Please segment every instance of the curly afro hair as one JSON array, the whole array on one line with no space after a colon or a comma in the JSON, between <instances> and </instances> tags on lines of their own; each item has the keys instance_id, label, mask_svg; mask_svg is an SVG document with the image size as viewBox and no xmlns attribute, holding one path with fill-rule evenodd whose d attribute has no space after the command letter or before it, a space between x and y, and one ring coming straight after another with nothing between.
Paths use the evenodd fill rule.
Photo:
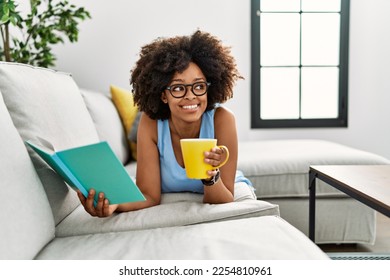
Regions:
<instances>
[{"instance_id":1,"label":"curly afro hair","mask_svg":"<svg viewBox=\"0 0 390 280\"><path fill-rule=\"evenodd\" d=\"M233 86L238 79L242 78L236 68L236 64L234 59L230 52L230 48L223 46L217 38L208 33L200 31L197 31L190 36L179 36L171 38L160 38L141 48L140 57L131 73L130 83L133 89L133 95L135 104L152 119L168 119L170 116L169 106L161 101L161 94L169 84L176 72L182 73L188 67L190 62L196 63L211 84L208 90L208 105L206 110L210 110L214 108L217 103L222 103L233 97Z\"/></svg>"}]
</instances>

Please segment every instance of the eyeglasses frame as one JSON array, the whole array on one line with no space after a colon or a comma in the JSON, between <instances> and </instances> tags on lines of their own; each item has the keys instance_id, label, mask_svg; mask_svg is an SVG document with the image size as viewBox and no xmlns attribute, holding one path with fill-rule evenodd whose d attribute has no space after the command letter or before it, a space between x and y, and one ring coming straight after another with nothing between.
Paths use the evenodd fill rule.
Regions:
<instances>
[{"instance_id":1,"label":"eyeglasses frame","mask_svg":"<svg viewBox=\"0 0 390 280\"><path fill-rule=\"evenodd\" d=\"M200 81L202 82L197 82L190 84L174 84L170 86L168 86L164 89L169 91L172 97L177 98L181 98L185 97L188 92L188 87L191 86L191 92L196 96L201 96L205 95L208 91L208 89L211 84L210 82L206 82ZM181 97L174 96L171 90L173 86L183 86L185 87L185 91L184 95L180 96ZM206 84L206 91L202 94L196 94L193 89L194 85L199 83L203 83Z\"/></svg>"}]
</instances>

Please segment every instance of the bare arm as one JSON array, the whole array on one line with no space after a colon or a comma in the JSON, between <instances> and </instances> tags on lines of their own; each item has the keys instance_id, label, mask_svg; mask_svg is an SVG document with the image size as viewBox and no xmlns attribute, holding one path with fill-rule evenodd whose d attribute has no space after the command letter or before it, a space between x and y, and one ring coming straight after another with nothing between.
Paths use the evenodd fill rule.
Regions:
<instances>
[{"instance_id":1,"label":"bare arm","mask_svg":"<svg viewBox=\"0 0 390 280\"><path fill-rule=\"evenodd\" d=\"M160 176L159 155L157 145L157 122L151 119L146 115L142 113L137 134L137 162L136 183L146 198L146 201L142 202L122 204L118 207L117 211L128 211L140 209L153 206L160 204L161 196Z\"/></svg>"},{"instance_id":2,"label":"bare arm","mask_svg":"<svg viewBox=\"0 0 390 280\"><path fill-rule=\"evenodd\" d=\"M229 160L224 166L220 168L220 179L212 186L204 186L204 203L224 203L234 201L234 182L237 165L238 151L238 144L235 120L234 114L225 108L221 107L216 110L214 119L215 133L215 138L218 139L218 145L225 145L229 150ZM204 160L215 166L223 160L224 155L220 149L216 149L215 153L209 153ZM209 173L210 176L213 176L217 173L214 171Z\"/></svg>"}]
</instances>

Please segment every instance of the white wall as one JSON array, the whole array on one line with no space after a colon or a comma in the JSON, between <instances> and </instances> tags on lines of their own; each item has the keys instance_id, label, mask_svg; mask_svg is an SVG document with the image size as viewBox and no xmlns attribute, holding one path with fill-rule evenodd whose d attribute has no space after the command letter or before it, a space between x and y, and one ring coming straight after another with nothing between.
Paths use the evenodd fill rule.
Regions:
<instances>
[{"instance_id":1,"label":"white wall","mask_svg":"<svg viewBox=\"0 0 390 280\"><path fill-rule=\"evenodd\" d=\"M81 24L79 41L75 44L65 44L55 48L58 59L56 68L72 73L79 86L106 92L111 83L129 89L129 73L137 58L141 46L160 36L189 35L198 28L212 33L231 46L240 71L246 79L237 83L234 97L226 105L235 112L240 140L302 138L327 139L377 153L390 159L390 79L389 75L390 57L390 19L387 14L390 9L390 0L351 0L349 86L349 128L293 129L250 129L250 0L117 0L113 1L93 0L70 1L85 7L91 12L93 19Z\"/></svg>"}]
</instances>

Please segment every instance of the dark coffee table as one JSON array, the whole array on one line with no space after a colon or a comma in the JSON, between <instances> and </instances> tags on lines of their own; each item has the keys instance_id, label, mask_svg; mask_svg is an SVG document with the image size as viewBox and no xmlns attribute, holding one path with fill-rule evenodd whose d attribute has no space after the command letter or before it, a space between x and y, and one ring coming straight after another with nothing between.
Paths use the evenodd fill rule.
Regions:
<instances>
[{"instance_id":1,"label":"dark coffee table","mask_svg":"<svg viewBox=\"0 0 390 280\"><path fill-rule=\"evenodd\" d=\"M316 166L310 166L309 175L309 237L314 243L315 239L315 209L316 187L316 178L317 178L327 183L333 187L339 190L390 218L390 165L318 165Z\"/></svg>"}]
</instances>

